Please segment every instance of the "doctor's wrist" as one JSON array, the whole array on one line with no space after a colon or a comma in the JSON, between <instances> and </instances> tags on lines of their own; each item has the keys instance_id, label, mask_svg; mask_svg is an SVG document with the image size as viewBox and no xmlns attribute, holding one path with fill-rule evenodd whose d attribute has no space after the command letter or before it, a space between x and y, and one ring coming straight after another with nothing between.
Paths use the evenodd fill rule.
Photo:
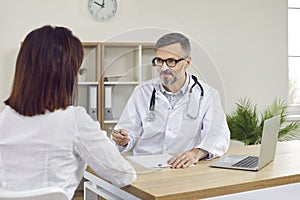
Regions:
<instances>
[{"instance_id":1,"label":"doctor's wrist","mask_svg":"<svg viewBox=\"0 0 300 200\"><path fill-rule=\"evenodd\" d=\"M126 148L128 145L128 143L127 143L123 145L120 145L121 147Z\"/></svg>"},{"instance_id":2,"label":"doctor's wrist","mask_svg":"<svg viewBox=\"0 0 300 200\"><path fill-rule=\"evenodd\" d=\"M200 148L196 148L192 149L196 152L197 152L197 159L198 161L204 159L208 157L209 153L207 151Z\"/></svg>"}]
</instances>

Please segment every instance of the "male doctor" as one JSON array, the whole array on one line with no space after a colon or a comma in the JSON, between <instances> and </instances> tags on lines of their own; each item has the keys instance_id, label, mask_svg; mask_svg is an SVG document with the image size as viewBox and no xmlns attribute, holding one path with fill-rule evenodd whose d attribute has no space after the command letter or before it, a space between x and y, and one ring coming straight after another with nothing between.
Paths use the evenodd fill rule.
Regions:
<instances>
[{"instance_id":1,"label":"male doctor","mask_svg":"<svg viewBox=\"0 0 300 200\"><path fill-rule=\"evenodd\" d=\"M190 66L191 60L190 53L191 49L189 40L184 35L177 33L171 33L162 36L157 42L155 46L155 57L152 61L153 66L157 68L160 76L158 79L152 79L137 86L129 99L117 125L118 133L112 133L111 138L117 145L121 152L125 152L133 148L133 155L160 154L165 152L174 155L168 162L171 168L185 168L197 162L202 159L211 159L215 157L223 155L228 149L230 142L230 134L226 120L226 116L222 108L218 92L207 84L192 77L186 70Z\"/></svg>"}]
</instances>

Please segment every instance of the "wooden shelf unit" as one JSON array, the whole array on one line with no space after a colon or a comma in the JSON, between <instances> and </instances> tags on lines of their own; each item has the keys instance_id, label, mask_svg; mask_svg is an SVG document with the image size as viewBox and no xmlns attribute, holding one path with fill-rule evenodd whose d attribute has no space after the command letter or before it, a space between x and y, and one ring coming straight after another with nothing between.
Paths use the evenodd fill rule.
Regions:
<instances>
[{"instance_id":1,"label":"wooden shelf unit","mask_svg":"<svg viewBox=\"0 0 300 200\"><path fill-rule=\"evenodd\" d=\"M89 102L88 93L89 87L93 87L97 86L97 120L101 123L101 128L107 131L109 126L113 126L117 123L127 101L134 89L137 85L156 76L155 68L152 68L151 61L154 56L154 44L150 43L125 43L117 42L119 43L83 42L84 54L84 58L82 66L83 68L87 68L86 74L87 78L85 82L78 82L78 104L86 108L89 113ZM111 100L111 106L113 115L113 119L105 119L105 87L112 87Z\"/></svg>"}]
</instances>

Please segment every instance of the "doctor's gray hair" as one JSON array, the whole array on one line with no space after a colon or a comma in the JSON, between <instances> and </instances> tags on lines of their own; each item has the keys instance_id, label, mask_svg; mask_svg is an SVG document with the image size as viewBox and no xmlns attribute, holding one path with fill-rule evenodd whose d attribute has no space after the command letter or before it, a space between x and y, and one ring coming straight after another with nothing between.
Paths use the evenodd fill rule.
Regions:
<instances>
[{"instance_id":1,"label":"doctor's gray hair","mask_svg":"<svg viewBox=\"0 0 300 200\"><path fill-rule=\"evenodd\" d=\"M166 34L159 38L155 45L155 51L160 48L164 46L170 45L178 43L180 44L183 51L186 55L186 56L190 56L191 48L190 43L188 38L182 34L178 33L168 33L170 34Z\"/></svg>"}]
</instances>

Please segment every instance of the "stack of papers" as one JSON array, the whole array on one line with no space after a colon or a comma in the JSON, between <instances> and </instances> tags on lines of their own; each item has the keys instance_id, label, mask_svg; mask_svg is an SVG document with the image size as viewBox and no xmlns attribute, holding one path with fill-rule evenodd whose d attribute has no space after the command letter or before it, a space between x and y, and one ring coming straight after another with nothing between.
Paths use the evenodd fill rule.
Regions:
<instances>
[{"instance_id":1,"label":"stack of papers","mask_svg":"<svg viewBox=\"0 0 300 200\"><path fill-rule=\"evenodd\" d=\"M169 165L167 162L172 156L172 155L165 153L164 154L146 155L128 156L126 157L129 159L144 167L148 169L158 168L162 168L169 167Z\"/></svg>"}]
</instances>

